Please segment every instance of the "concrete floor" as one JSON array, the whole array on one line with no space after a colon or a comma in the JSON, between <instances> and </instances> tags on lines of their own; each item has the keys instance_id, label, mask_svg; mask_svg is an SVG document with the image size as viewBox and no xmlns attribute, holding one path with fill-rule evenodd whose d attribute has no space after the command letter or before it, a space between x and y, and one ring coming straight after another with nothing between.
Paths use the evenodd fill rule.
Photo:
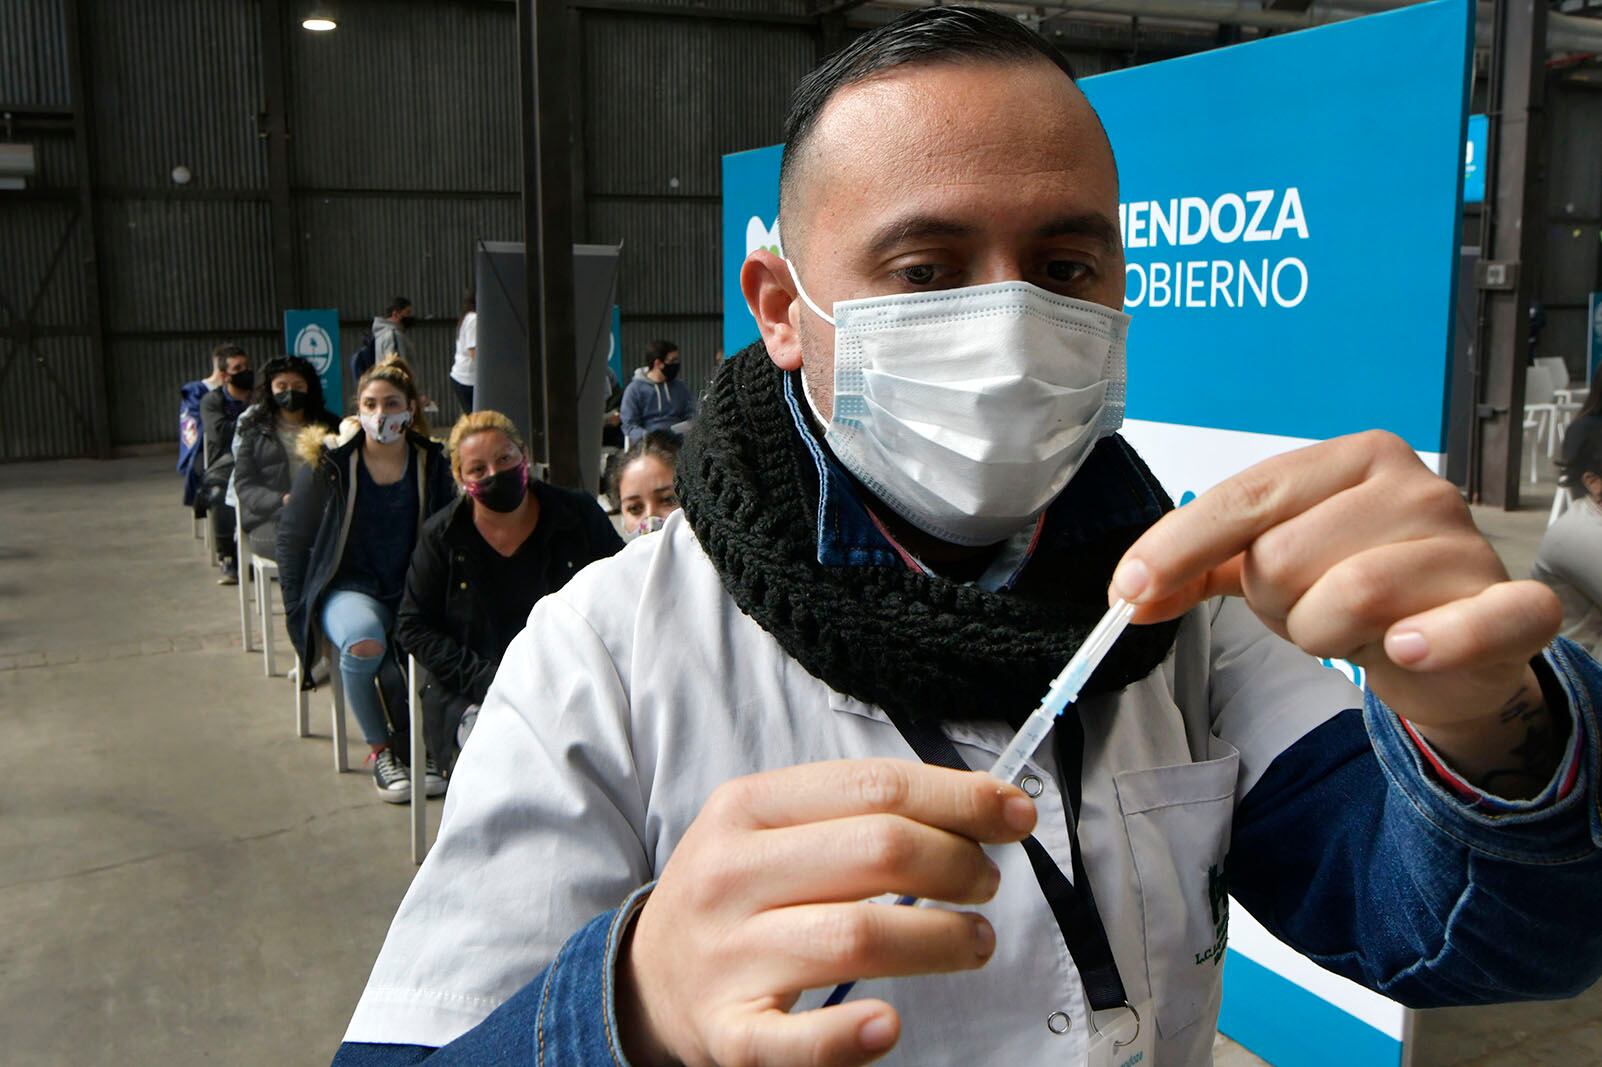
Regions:
<instances>
[{"instance_id":1,"label":"concrete floor","mask_svg":"<svg viewBox=\"0 0 1602 1067\"><path fill-rule=\"evenodd\" d=\"M217 587L178 503L178 481L164 457L0 466L0 900L0 1062L10 1067L45 1065L327 1064L411 874L406 809L379 804L363 774L333 775L325 691L313 696L314 739L295 738L289 684L263 676L261 656L241 654L236 589ZM1419 1067L1514 1067L1529 1064L1602 1063L1602 990L1564 1004L1429 1013L1420 1023L1428 1041ZM1543 523L1551 486L1532 491L1533 511L1478 515L1515 574L1527 573ZM1220 1038L1219 1067L1245 1067L1262 1062ZM279 624L280 670L290 661Z\"/></svg>"}]
</instances>

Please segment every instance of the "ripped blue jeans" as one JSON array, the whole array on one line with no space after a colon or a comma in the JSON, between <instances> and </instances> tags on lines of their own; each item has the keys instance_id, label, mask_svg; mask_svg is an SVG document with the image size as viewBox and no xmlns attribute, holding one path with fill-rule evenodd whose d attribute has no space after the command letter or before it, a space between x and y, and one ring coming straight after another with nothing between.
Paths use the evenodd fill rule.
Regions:
<instances>
[{"instance_id":1,"label":"ripped blue jeans","mask_svg":"<svg viewBox=\"0 0 1602 1067\"><path fill-rule=\"evenodd\" d=\"M381 601L364 593L348 590L333 590L324 598L321 619L322 630L338 652L338 664L347 704L356 718L364 739L370 745L385 744L389 739L389 727L376 689L375 682L394 622L393 613ZM380 648L377 654L366 656L354 654L350 649L365 640L375 641Z\"/></svg>"}]
</instances>

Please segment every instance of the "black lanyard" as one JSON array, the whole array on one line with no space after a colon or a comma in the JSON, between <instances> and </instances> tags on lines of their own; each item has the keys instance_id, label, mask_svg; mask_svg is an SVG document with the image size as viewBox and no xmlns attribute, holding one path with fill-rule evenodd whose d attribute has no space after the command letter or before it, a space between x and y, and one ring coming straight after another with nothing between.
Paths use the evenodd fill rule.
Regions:
<instances>
[{"instance_id":1,"label":"black lanyard","mask_svg":"<svg viewBox=\"0 0 1602 1067\"><path fill-rule=\"evenodd\" d=\"M1044 847L1032 834L1022 842L1042 891L1050 907L1081 980L1087 1002L1097 1012L1126 1006L1127 997L1084 867L1076 830L1082 790L1080 776L1084 742L1083 727L1073 708L1058 719L1053 731L1053 740L1067 790L1068 822L1073 878L1070 883ZM892 713L890 719L923 762L961 771L970 769L945 734L931 723L914 721Z\"/></svg>"}]
</instances>

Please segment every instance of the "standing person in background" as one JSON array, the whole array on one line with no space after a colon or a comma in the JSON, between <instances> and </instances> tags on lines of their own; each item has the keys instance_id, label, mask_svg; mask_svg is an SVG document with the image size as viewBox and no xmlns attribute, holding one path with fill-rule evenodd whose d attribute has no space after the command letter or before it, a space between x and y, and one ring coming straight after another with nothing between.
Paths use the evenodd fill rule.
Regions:
<instances>
[{"instance_id":1,"label":"standing person in background","mask_svg":"<svg viewBox=\"0 0 1602 1067\"><path fill-rule=\"evenodd\" d=\"M613 469L609 492L613 505L622 515L624 538L630 539L661 528L668 516L680 508L674 483L679 449L678 440L671 434L658 431L648 434L619 458Z\"/></svg>"},{"instance_id":2,"label":"standing person in background","mask_svg":"<svg viewBox=\"0 0 1602 1067\"><path fill-rule=\"evenodd\" d=\"M347 700L369 746L376 790L386 803L406 803L412 799L409 769L391 742L409 736L398 705L385 706L375 683L390 645L390 631L404 591L408 564L425 520L455 499L456 492L442 446L430 440L415 385L401 360L372 367L357 385L358 428L328 443L317 430L308 430L298 439L308 466L297 473L279 521L277 559L289 633L302 666L300 686L311 689L311 666L317 659L325 636L334 649ZM431 796L444 791L444 779L429 760L428 787Z\"/></svg>"},{"instance_id":3,"label":"standing person in background","mask_svg":"<svg viewBox=\"0 0 1602 1067\"><path fill-rule=\"evenodd\" d=\"M312 364L302 357L282 356L269 361L261 373L253 403L237 421L234 482L238 504L236 516L254 554L276 560L278 516L288 500L293 475L305 462L297 446L297 437L307 426L320 427L326 432L337 431L339 419L326 409L321 383Z\"/></svg>"},{"instance_id":4,"label":"standing person in background","mask_svg":"<svg viewBox=\"0 0 1602 1067\"><path fill-rule=\"evenodd\" d=\"M404 297L395 297L382 315L375 316L368 336L352 358L352 377L358 381L375 365L399 357L409 362L413 359L414 345L409 334L415 315L411 301Z\"/></svg>"},{"instance_id":5,"label":"standing person in background","mask_svg":"<svg viewBox=\"0 0 1602 1067\"><path fill-rule=\"evenodd\" d=\"M514 424L502 413L485 410L464 415L452 430L449 446L452 474L465 493L427 522L411 560L404 598L397 617L396 638L431 675L422 696L428 747L449 774L508 645L522 629L535 602L556 591L589 563L616 553L623 544L592 496L530 479L527 450Z\"/></svg>"},{"instance_id":6,"label":"standing person in background","mask_svg":"<svg viewBox=\"0 0 1602 1067\"><path fill-rule=\"evenodd\" d=\"M696 401L689 387L679 379L681 359L678 347L672 341L656 340L647 344L645 365L638 369L624 392L620 414L623 432L630 446L652 431L663 430L681 436L696 414Z\"/></svg>"},{"instance_id":7,"label":"standing person in background","mask_svg":"<svg viewBox=\"0 0 1602 1067\"><path fill-rule=\"evenodd\" d=\"M454 360L450 376L463 415L472 413L476 381L477 330L476 291L470 288L465 295L456 338Z\"/></svg>"},{"instance_id":8,"label":"standing person in background","mask_svg":"<svg viewBox=\"0 0 1602 1067\"><path fill-rule=\"evenodd\" d=\"M1530 576L1550 587L1557 595L1564 609L1561 635L1588 649L1595 656L1602 651L1602 421L1592 417L1585 426L1577 422L1565 439L1561 477L1572 498L1569 508L1546 529Z\"/></svg>"},{"instance_id":9,"label":"standing person in background","mask_svg":"<svg viewBox=\"0 0 1602 1067\"><path fill-rule=\"evenodd\" d=\"M225 383L202 398L200 405L203 439L204 468L203 485L221 568L219 584L234 585L238 580L234 509L226 502L226 493L235 462L232 447L236 423L248 404L254 384L250 356L236 346L230 346L224 360Z\"/></svg>"},{"instance_id":10,"label":"standing person in background","mask_svg":"<svg viewBox=\"0 0 1602 1067\"><path fill-rule=\"evenodd\" d=\"M200 405L203 398L223 385L226 380L225 365L228 356L240 351L236 345L223 344L215 347L211 355L212 373L205 378L185 383L180 390L179 436L180 452L177 469L184 478L183 502L186 507L191 507L197 520L206 516L206 500L201 490L204 470L203 441Z\"/></svg>"}]
</instances>

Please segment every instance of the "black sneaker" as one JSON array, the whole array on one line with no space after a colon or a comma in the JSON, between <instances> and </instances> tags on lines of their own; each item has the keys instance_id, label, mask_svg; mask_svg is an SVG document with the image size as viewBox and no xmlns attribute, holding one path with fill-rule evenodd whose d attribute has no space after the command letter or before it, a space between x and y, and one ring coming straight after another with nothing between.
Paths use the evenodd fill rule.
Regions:
<instances>
[{"instance_id":1,"label":"black sneaker","mask_svg":"<svg viewBox=\"0 0 1602 1067\"><path fill-rule=\"evenodd\" d=\"M409 768L395 757L390 748L368 756L368 762L372 763L375 786L381 799L386 803L401 804L410 802L412 791Z\"/></svg>"},{"instance_id":2,"label":"black sneaker","mask_svg":"<svg viewBox=\"0 0 1602 1067\"><path fill-rule=\"evenodd\" d=\"M443 796L447 790L447 781L438 767L433 757L428 756L425 763L425 777L426 797L433 798Z\"/></svg>"},{"instance_id":3,"label":"black sneaker","mask_svg":"<svg viewBox=\"0 0 1602 1067\"><path fill-rule=\"evenodd\" d=\"M218 584L225 586L237 586L239 579L237 565L232 563L223 564L221 576L218 579Z\"/></svg>"}]
</instances>

